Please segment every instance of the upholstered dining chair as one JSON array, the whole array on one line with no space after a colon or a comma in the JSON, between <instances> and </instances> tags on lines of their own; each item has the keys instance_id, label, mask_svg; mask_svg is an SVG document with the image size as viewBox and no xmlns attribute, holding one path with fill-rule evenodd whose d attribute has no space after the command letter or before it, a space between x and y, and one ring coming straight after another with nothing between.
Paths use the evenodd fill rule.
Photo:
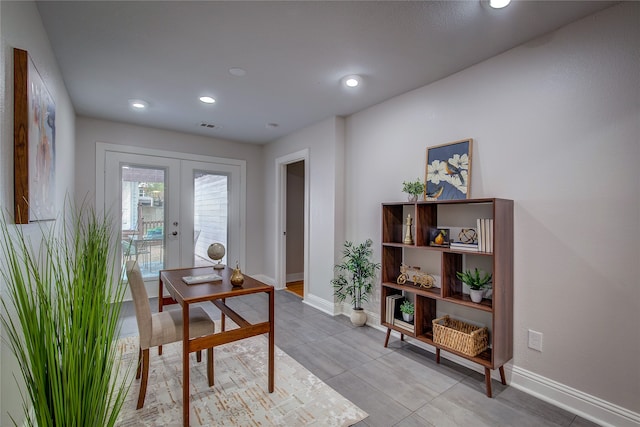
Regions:
<instances>
[{"instance_id":1,"label":"upholstered dining chair","mask_svg":"<svg viewBox=\"0 0 640 427\"><path fill-rule=\"evenodd\" d=\"M134 260L128 260L125 265L126 273L134 304L139 334L139 358L136 379L142 378L138 400L137 409L142 408L145 400L149 371L150 348L183 340L183 331L182 310L167 310L157 313L151 313L149 299L138 263ZM196 306L189 309L189 330L191 338L215 333L215 324L202 307ZM207 353L207 367L209 386L213 386L213 348L208 348ZM201 358L198 351L198 362Z\"/></svg>"}]
</instances>

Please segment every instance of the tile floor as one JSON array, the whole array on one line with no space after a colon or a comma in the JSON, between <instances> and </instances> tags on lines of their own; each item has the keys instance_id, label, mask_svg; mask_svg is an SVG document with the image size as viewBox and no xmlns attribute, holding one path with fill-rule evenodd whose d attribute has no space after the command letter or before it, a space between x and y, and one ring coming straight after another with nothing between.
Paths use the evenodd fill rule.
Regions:
<instances>
[{"instance_id":1,"label":"tile floor","mask_svg":"<svg viewBox=\"0 0 640 427\"><path fill-rule=\"evenodd\" d=\"M443 359L440 365L436 364L434 354L391 337L388 348L383 348L385 333L370 327L355 328L345 316L330 316L302 303L300 298L290 292L276 291L276 345L344 396L368 413L369 417L357 424L356 427L499 426L558 426L585 427L598 425L535 398L512 387L502 385L494 380L492 384L494 399L485 396L483 375ZM227 300L228 304L249 321L263 321L268 317L267 295L250 295L245 297ZM126 302L121 311L122 325L121 336L129 336L138 334L132 302ZM203 305L213 318L220 318L219 312L210 304ZM157 307L156 299L151 301L152 308Z\"/></svg>"}]
</instances>

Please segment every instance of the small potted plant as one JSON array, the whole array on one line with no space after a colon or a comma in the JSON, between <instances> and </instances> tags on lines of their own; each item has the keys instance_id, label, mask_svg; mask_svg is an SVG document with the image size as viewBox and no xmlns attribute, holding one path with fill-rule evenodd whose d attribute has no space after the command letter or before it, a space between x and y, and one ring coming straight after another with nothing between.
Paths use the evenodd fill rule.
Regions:
<instances>
[{"instance_id":1,"label":"small potted plant","mask_svg":"<svg viewBox=\"0 0 640 427\"><path fill-rule=\"evenodd\" d=\"M402 314L403 320L407 322L413 322L414 314L415 310L414 305L410 300L404 300L400 307L400 310Z\"/></svg>"},{"instance_id":2,"label":"small potted plant","mask_svg":"<svg viewBox=\"0 0 640 427\"><path fill-rule=\"evenodd\" d=\"M403 192L408 194L408 199L411 203L417 201L419 195L423 195L425 190L425 185L420 179L416 179L416 181L411 182L403 181Z\"/></svg>"},{"instance_id":3,"label":"small potted plant","mask_svg":"<svg viewBox=\"0 0 640 427\"><path fill-rule=\"evenodd\" d=\"M373 288L373 281L380 264L371 261L373 240L368 239L363 243L357 245L347 240L344 244L343 257L343 262L335 266L335 270L339 272L338 277L331 280L335 296L338 301L342 302L348 297L353 302L353 309L351 315L351 320L354 325L359 326L363 326L366 322L367 317L362 307L362 302L367 300Z\"/></svg>"},{"instance_id":4,"label":"small potted plant","mask_svg":"<svg viewBox=\"0 0 640 427\"><path fill-rule=\"evenodd\" d=\"M472 301L476 303L481 302L484 294L484 289L488 287L493 275L475 268L473 272L469 270L462 272L456 272L456 276L464 283L468 285L470 289L470 296Z\"/></svg>"}]
</instances>

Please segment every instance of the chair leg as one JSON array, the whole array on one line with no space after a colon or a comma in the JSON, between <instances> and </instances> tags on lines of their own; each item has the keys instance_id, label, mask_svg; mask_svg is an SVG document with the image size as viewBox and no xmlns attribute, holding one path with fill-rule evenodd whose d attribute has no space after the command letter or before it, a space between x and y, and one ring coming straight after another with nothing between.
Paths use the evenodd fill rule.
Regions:
<instances>
[{"instance_id":1,"label":"chair leg","mask_svg":"<svg viewBox=\"0 0 640 427\"><path fill-rule=\"evenodd\" d=\"M142 350L143 349L139 348L139 354L137 366L136 377L135 377L136 379L140 379L142 366Z\"/></svg>"},{"instance_id":2,"label":"chair leg","mask_svg":"<svg viewBox=\"0 0 640 427\"><path fill-rule=\"evenodd\" d=\"M199 363L202 361L202 351L200 350L198 350L196 356L198 364Z\"/></svg>"},{"instance_id":3,"label":"chair leg","mask_svg":"<svg viewBox=\"0 0 640 427\"><path fill-rule=\"evenodd\" d=\"M214 384L214 352L214 348L208 348L207 351L207 370L209 386L212 387Z\"/></svg>"},{"instance_id":4,"label":"chair leg","mask_svg":"<svg viewBox=\"0 0 640 427\"><path fill-rule=\"evenodd\" d=\"M137 409L141 409L143 407L146 395L146 391L148 379L149 371L149 348L142 350L142 380L140 385L140 389L137 407Z\"/></svg>"}]
</instances>

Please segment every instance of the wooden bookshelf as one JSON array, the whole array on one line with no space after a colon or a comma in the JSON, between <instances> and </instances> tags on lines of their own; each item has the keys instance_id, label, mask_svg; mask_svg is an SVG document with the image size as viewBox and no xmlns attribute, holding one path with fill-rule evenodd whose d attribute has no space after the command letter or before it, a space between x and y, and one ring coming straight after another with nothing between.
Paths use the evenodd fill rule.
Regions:
<instances>
[{"instance_id":1,"label":"wooden bookshelf","mask_svg":"<svg viewBox=\"0 0 640 427\"><path fill-rule=\"evenodd\" d=\"M428 201L412 203L382 203L382 214L381 324L387 328L385 343L386 348L392 330L399 332L403 340L405 335L436 347L436 359L439 364L441 351L445 351L467 359L484 367L487 396L491 397L491 370L499 369L502 383L506 384L504 364L513 358L513 200L494 198L439 201ZM489 330L489 348L473 357L434 343L432 321L446 313L453 303L457 312L467 313L470 318L482 313L489 318L486 325ZM489 218L493 220L493 231L484 238L491 238L493 250L489 252L473 252L429 245L430 229L456 227L476 229L477 218ZM456 276L456 272L473 267L476 264L493 275L491 296L478 303L472 302L462 283ZM402 285L397 283L402 263L408 259L421 261L430 257L432 265L438 265L437 271L423 271L440 277L440 287L425 288L408 281ZM402 294L414 300L415 312L413 334L389 322L385 316L387 297L395 294ZM412 234L414 245L403 244L406 230L407 214L413 218Z\"/></svg>"}]
</instances>

